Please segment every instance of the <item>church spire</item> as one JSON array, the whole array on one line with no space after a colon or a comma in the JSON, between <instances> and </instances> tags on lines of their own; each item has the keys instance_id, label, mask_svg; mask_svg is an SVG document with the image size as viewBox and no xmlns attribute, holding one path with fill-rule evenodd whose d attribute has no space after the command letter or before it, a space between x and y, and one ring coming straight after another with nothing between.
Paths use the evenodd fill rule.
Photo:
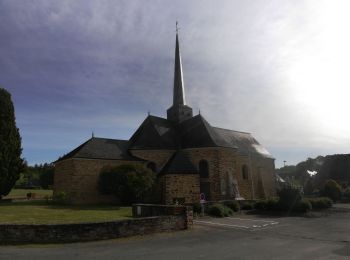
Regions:
<instances>
[{"instance_id":1,"label":"church spire","mask_svg":"<svg viewBox=\"0 0 350 260\"><path fill-rule=\"evenodd\" d=\"M176 22L176 38L175 57L174 78L173 100L173 105L186 105L183 77L182 66L180 50L178 36L178 30L179 30L178 26L178 22Z\"/></svg>"},{"instance_id":2,"label":"church spire","mask_svg":"<svg viewBox=\"0 0 350 260\"><path fill-rule=\"evenodd\" d=\"M193 113L192 108L186 105L185 96L182 67L180 50L179 43L178 30L179 30L178 26L178 22L176 22L176 35L175 56L174 75L173 98L173 104L167 111L167 119L175 122L179 123L192 117Z\"/></svg>"}]
</instances>

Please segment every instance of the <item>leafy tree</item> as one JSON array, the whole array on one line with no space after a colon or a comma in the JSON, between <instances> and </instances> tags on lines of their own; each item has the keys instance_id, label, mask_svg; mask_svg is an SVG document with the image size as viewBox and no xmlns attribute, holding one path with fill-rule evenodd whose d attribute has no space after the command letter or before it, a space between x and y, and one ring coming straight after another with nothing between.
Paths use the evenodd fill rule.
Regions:
<instances>
[{"instance_id":1,"label":"leafy tree","mask_svg":"<svg viewBox=\"0 0 350 260\"><path fill-rule=\"evenodd\" d=\"M292 186L287 186L282 189L278 191L279 203L279 207L284 210L291 210L299 204L302 199L303 195L301 191L300 187Z\"/></svg>"},{"instance_id":2,"label":"leafy tree","mask_svg":"<svg viewBox=\"0 0 350 260\"><path fill-rule=\"evenodd\" d=\"M33 166L27 166L25 170L21 172L20 177L17 181L15 185L16 188L37 188L42 187L40 188L46 189L50 188L53 184L54 169L54 165L52 164L45 163L43 164L36 164Z\"/></svg>"},{"instance_id":3,"label":"leafy tree","mask_svg":"<svg viewBox=\"0 0 350 260\"><path fill-rule=\"evenodd\" d=\"M43 189L47 189L51 186L53 185L54 173L54 165L45 163L45 164L41 166L41 170L39 171L40 175L40 185Z\"/></svg>"},{"instance_id":4,"label":"leafy tree","mask_svg":"<svg viewBox=\"0 0 350 260\"><path fill-rule=\"evenodd\" d=\"M142 202L151 194L153 186L155 182L156 174L149 169L143 166L135 165L119 165L121 166L103 168L100 174L99 179L99 189L102 194L112 194L116 196L122 204L128 204L138 202Z\"/></svg>"},{"instance_id":5,"label":"leafy tree","mask_svg":"<svg viewBox=\"0 0 350 260\"><path fill-rule=\"evenodd\" d=\"M4 89L0 87L0 198L7 195L11 190L19 176L24 167L24 160L20 157L22 152L21 143L21 138L19 132L19 130L16 126L15 120L14 107L12 102L10 93Z\"/></svg>"},{"instance_id":6,"label":"leafy tree","mask_svg":"<svg viewBox=\"0 0 350 260\"><path fill-rule=\"evenodd\" d=\"M293 177L291 176L295 177L296 167L297 166L291 165L287 165L278 169L276 169L276 173L282 178L284 178L282 179Z\"/></svg>"},{"instance_id":7,"label":"leafy tree","mask_svg":"<svg viewBox=\"0 0 350 260\"><path fill-rule=\"evenodd\" d=\"M329 180L325 183L324 188L322 191L322 195L323 195L331 199L336 202L337 201L341 199L342 192L342 188L341 187L336 181L332 180Z\"/></svg>"}]
</instances>

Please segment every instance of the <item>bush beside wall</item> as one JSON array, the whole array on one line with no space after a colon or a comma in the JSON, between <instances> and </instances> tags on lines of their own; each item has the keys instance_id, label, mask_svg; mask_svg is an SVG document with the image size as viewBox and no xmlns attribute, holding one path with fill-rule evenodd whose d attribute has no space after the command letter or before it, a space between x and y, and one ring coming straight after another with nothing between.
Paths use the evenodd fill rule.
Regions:
<instances>
[{"instance_id":1,"label":"bush beside wall","mask_svg":"<svg viewBox=\"0 0 350 260\"><path fill-rule=\"evenodd\" d=\"M321 209L326 209L332 207L333 202L332 201L330 198L326 197L321 197L317 198L307 198L306 200L310 202L312 206L312 209L318 210Z\"/></svg>"},{"instance_id":2,"label":"bush beside wall","mask_svg":"<svg viewBox=\"0 0 350 260\"><path fill-rule=\"evenodd\" d=\"M233 214L233 210L230 208L224 205L219 203L214 203L216 204L211 205L208 210L208 214L212 216L219 217L227 217L232 215Z\"/></svg>"}]
</instances>

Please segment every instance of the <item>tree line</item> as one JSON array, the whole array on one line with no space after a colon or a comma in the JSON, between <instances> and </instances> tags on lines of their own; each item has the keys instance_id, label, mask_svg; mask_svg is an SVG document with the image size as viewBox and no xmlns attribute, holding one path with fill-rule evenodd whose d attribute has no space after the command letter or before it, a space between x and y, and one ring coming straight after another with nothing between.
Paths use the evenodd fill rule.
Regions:
<instances>
[{"instance_id":1,"label":"tree line","mask_svg":"<svg viewBox=\"0 0 350 260\"><path fill-rule=\"evenodd\" d=\"M54 165L52 164L45 163L43 164L36 164L33 166L26 166L23 172L20 173L20 177L19 178L15 184L14 188L23 188L28 189L34 188L51 189L52 185L53 185L54 171Z\"/></svg>"},{"instance_id":2,"label":"tree line","mask_svg":"<svg viewBox=\"0 0 350 260\"><path fill-rule=\"evenodd\" d=\"M277 174L286 181L303 187L305 193L312 193L316 191L321 189L327 180L331 179L335 181L341 185L345 189L349 189L350 185L350 154L334 154L336 155L319 156L315 158L310 158L295 165L290 166L286 166L276 170Z\"/></svg>"}]
</instances>

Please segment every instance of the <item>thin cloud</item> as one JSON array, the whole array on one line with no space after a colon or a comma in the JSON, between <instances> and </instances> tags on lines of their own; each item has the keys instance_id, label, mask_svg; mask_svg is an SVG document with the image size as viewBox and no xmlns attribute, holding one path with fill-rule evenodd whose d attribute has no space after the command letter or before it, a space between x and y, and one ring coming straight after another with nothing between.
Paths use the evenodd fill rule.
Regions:
<instances>
[{"instance_id":1,"label":"thin cloud","mask_svg":"<svg viewBox=\"0 0 350 260\"><path fill-rule=\"evenodd\" d=\"M308 1L221 1L148 1L63 1L0 1L0 84L12 93L16 108L17 122L21 129L25 156L31 163L40 162L39 149L54 150L43 155L42 162L56 159L58 152L65 153L78 144L95 129L105 137L118 138L128 138L150 110L152 114L164 116L171 103L173 72L174 38L174 22L180 20L180 34L187 101L196 114L199 109L212 125L250 132L273 153L279 166L284 159L295 162L319 151L333 153L346 151L345 147L350 145L348 134L350 126L343 118L350 109L345 88L349 82L345 74L346 62L350 57L347 47L350 39L340 33L339 28L347 29L346 2Z\"/></svg>"}]
</instances>

